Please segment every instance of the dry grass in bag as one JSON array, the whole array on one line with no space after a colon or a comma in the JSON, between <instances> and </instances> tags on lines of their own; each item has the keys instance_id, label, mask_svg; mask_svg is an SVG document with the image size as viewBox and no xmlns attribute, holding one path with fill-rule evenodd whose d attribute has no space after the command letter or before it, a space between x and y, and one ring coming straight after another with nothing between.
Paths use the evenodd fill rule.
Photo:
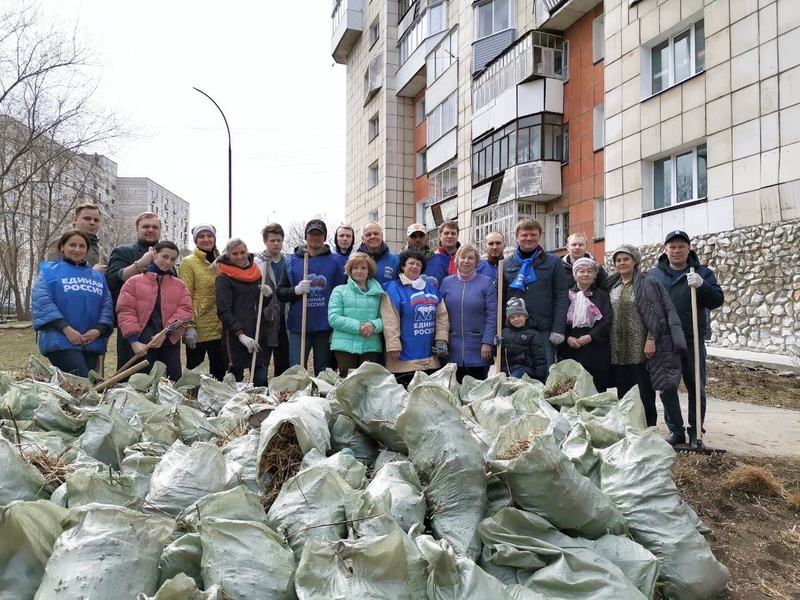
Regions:
<instances>
[{"instance_id":1,"label":"dry grass in bag","mask_svg":"<svg viewBox=\"0 0 800 600\"><path fill-rule=\"evenodd\" d=\"M261 457L261 464L258 472L266 472L270 478L266 491L261 497L261 503L267 511L270 508L285 482L296 475L300 468L304 455L297 439L294 427L290 422L284 422L278 428Z\"/></svg>"}]
</instances>

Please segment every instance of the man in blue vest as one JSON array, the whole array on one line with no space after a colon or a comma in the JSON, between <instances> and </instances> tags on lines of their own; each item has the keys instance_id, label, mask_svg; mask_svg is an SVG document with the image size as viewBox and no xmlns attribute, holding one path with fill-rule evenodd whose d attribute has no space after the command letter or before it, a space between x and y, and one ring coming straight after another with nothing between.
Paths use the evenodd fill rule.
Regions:
<instances>
[{"instance_id":1,"label":"man in blue vest","mask_svg":"<svg viewBox=\"0 0 800 600\"><path fill-rule=\"evenodd\" d=\"M425 272L426 279L438 287L445 277L456 274L455 255L460 245L458 241L459 231L458 223L453 220L443 222L438 228L439 238L439 244L433 255L428 261Z\"/></svg>"},{"instance_id":2,"label":"man in blue vest","mask_svg":"<svg viewBox=\"0 0 800 600\"><path fill-rule=\"evenodd\" d=\"M303 297L306 296L307 308L305 361L313 348L315 374L319 374L329 366L331 357L330 340L332 329L328 322L328 304L333 288L345 282L345 277L340 264L326 244L327 228L324 222L318 219L311 219L305 227L305 246L298 246L286 259L286 265L276 292L279 300L290 304L286 325L289 335L290 365L300 365ZM308 253L308 276L304 279L304 255Z\"/></svg>"},{"instance_id":3,"label":"man in blue vest","mask_svg":"<svg viewBox=\"0 0 800 600\"><path fill-rule=\"evenodd\" d=\"M478 273L487 276L496 284L499 261L503 259L505 247L505 238L503 234L499 232L491 232L486 235L484 243L486 251L487 258L481 261L476 269Z\"/></svg>"},{"instance_id":4,"label":"man in blue vest","mask_svg":"<svg viewBox=\"0 0 800 600\"><path fill-rule=\"evenodd\" d=\"M399 261L398 256L390 252L388 246L384 241L382 228L377 222L367 222L362 229L362 242L357 252L365 253L375 261L377 269L374 277L382 286L387 282L398 278L398 267Z\"/></svg>"}]
</instances>

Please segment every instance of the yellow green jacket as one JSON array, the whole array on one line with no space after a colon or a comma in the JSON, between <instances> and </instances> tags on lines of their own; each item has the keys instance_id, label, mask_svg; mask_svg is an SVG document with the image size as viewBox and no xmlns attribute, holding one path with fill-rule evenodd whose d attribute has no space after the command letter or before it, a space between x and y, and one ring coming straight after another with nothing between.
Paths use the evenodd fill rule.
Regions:
<instances>
[{"instance_id":1,"label":"yellow green jacket","mask_svg":"<svg viewBox=\"0 0 800 600\"><path fill-rule=\"evenodd\" d=\"M206 258L206 252L196 248L193 253L182 260L179 267L179 277L187 286L192 297L193 311L198 337L198 343L220 339L222 327L217 315L216 306L215 283L217 274L211 267Z\"/></svg>"}]
</instances>

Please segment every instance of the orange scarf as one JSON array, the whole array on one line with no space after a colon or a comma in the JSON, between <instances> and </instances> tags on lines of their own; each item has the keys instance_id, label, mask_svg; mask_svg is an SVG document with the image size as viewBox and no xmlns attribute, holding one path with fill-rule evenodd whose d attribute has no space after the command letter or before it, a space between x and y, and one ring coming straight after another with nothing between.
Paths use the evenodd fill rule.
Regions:
<instances>
[{"instance_id":1,"label":"orange scarf","mask_svg":"<svg viewBox=\"0 0 800 600\"><path fill-rule=\"evenodd\" d=\"M243 268L222 262L219 265L221 273L235 280L250 283L261 279L261 272L258 266L252 261L248 267Z\"/></svg>"}]
</instances>

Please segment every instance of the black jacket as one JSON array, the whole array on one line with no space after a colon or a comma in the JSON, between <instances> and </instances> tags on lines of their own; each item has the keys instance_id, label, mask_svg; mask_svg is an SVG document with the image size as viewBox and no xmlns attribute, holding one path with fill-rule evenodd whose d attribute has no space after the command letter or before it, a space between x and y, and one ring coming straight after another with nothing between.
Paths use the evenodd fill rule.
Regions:
<instances>
[{"instance_id":1,"label":"black jacket","mask_svg":"<svg viewBox=\"0 0 800 600\"><path fill-rule=\"evenodd\" d=\"M503 267L505 298L519 297L524 300L530 319L532 319L534 328L541 333L550 332L565 333L566 315L569 306L568 293L569 285L559 258L541 249L532 263L538 280L527 285L525 291L510 287L521 269L515 253L503 261Z\"/></svg>"},{"instance_id":2,"label":"black jacket","mask_svg":"<svg viewBox=\"0 0 800 600\"><path fill-rule=\"evenodd\" d=\"M669 261L666 254L662 254L658 260L658 265L649 272L650 276L655 278L666 288L679 316L686 340L693 340L693 333L691 303L691 290L685 275L693 267L696 273L702 277L704 282L697 290L698 318L698 332L701 339L705 337L707 328L706 309L710 310L720 307L724 301L724 294L712 270L705 266L701 265L696 253L691 250L687 262L687 267L680 275L676 276L669 267Z\"/></svg>"},{"instance_id":3,"label":"black jacket","mask_svg":"<svg viewBox=\"0 0 800 600\"><path fill-rule=\"evenodd\" d=\"M587 291L587 297L601 312L602 318L596 321L592 327L581 327L577 328L567 323L565 338L573 337L577 338L589 334L593 340L588 344L576 349L571 347L565 342L558 346L558 353L559 359L572 359L577 361L589 371L602 371L606 372L610 370L611 362L610 336L613 320L613 310L608 292L593 285ZM578 292L578 287L574 286L573 291Z\"/></svg>"},{"instance_id":4,"label":"black jacket","mask_svg":"<svg viewBox=\"0 0 800 600\"><path fill-rule=\"evenodd\" d=\"M576 284L573 273L573 263L569 254L565 254L561 259L569 284L570 289ZM594 284L601 288L608 275L602 265L598 261L598 270L596 275ZM597 261L590 253L585 253L584 257Z\"/></svg>"},{"instance_id":5,"label":"black jacket","mask_svg":"<svg viewBox=\"0 0 800 600\"><path fill-rule=\"evenodd\" d=\"M656 351L652 358L647 360L647 365L650 375L653 389L661 391L677 389L681 379L681 353L686 350L686 341L678 314L666 290L658 280L636 270L634 274L633 282L637 311L649 333L655 339ZM619 274L613 274L604 283L604 288L610 290L619 280Z\"/></svg>"},{"instance_id":6,"label":"black jacket","mask_svg":"<svg viewBox=\"0 0 800 600\"><path fill-rule=\"evenodd\" d=\"M237 369L250 368L252 356L237 338L238 333L242 332L249 337L255 338L261 279L251 282L240 281L220 272L215 282L217 313L222 325L222 343L228 359L228 364ZM263 300L261 325L258 342L262 349L278 346L278 303L273 289L273 295ZM256 366L264 365L264 351L258 353ZM223 256L219 261L235 268L229 260L227 256ZM265 282L273 288L272 280L268 276ZM252 253L249 258L252 263L253 257Z\"/></svg>"},{"instance_id":7,"label":"black jacket","mask_svg":"<svg viewBox=\"0 0 800 600\"><path fill-rule=\"evenodd\" d=\"M535 328L532 320L528 318L524 326L519 329L506 325L502 332L503 341L501 348L503 359L504 371L508 373L517 368L523 368L528 375L540 381L544 382L547 376L547 363L541 334Z\"/></svg>"}]
</instances>

